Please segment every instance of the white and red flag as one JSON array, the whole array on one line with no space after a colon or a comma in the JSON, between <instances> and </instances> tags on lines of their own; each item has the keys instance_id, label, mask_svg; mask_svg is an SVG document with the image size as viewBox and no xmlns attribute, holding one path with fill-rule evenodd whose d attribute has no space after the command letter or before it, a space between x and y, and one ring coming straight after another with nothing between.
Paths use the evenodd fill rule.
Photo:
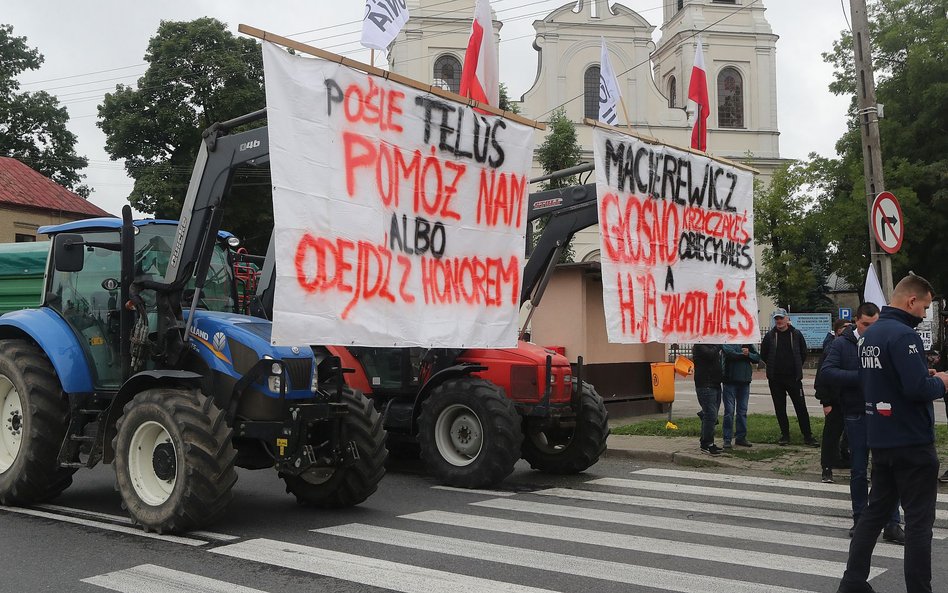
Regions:
<instances>
[{"instance_id":1,"label":"white and red flag","mask_svg":"<svg viewBox=\"0 0 948 593\"><path fill-rule=\"evenodd\" d=\"M477 0L472 28L463 66L459 94L496 107L499 103L499 68L497 47L493 27L489 0Z\"/></svg>"},{"instance_id":2,"label":"white and red flag","mask_svg":"<svg viewBox=\"0 0 948 593\"><path fill-rule=\"evenodd\" d=\"M699 35L696 51L694 64L689 84L688 98L695 103L695 117L692 131L691 148L707 152L707 121L710 114L710 102L708 92L707 77L701 40Z\"/></svg>"}]
</instances>

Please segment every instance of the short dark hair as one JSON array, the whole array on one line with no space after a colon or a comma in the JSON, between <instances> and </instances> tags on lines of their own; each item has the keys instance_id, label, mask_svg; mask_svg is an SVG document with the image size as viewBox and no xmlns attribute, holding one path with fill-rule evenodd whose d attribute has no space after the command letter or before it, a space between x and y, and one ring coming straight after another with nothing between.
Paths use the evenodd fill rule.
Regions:
<instances>
[{"instance_id":1,"label":"short dark hair","mask_svg":"<svg viewBox=\"0 0 948 593\"><path fill-rule=\"evenodd\" d=\"M855 312L855 318L857 319L861 317L873 317L879 314L880 310L878 306L874 303L870 302L865 302L858 307Z\"/></svg>"},{"instance_id":2,"label":"short dark hair","mask_svg":"<svg viewBox=\"0 0 948 593\"><path fill-rule=\"evenodd\" d=\"M834 333L838 332L841 329L850 323L850 321L845 319L838 319L833 323L832 328Z\"/></svg>"},{"instance_id":3,"label":"short dark hair","mask_svg":"<svg viewBox=\"0 0 948 593\"><path fill-rule=\"evenodd\" d=\"M910 273L901 280L894 289L893 298L897 296L915 296L919 298L923 298L929 295L934 296L935 292L931 284L923 277Z\"/></svg>"}]
</instances>

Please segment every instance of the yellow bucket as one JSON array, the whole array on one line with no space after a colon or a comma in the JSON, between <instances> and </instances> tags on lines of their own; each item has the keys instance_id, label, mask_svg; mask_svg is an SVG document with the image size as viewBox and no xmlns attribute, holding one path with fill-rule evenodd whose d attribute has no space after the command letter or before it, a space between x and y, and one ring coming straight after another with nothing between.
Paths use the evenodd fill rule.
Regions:
<instances>
[{"instance_id":1,"label":"yellow bucket","mask_svg":"<svg viewBox=\"0 0 948 593\"><path fill-rule=\"evenodd\" d=\"M658 363L651 363L652 385L653 394L655 401L662 403L670 403L674 401L675 393L675 363L670 363L660 362Z\"/></svg>"},{"instance_id":2,"label":"yellow bucket","mask_svg":"<svg viewBox=\"0 0 948 593\"><path fill-rule=\"evenodd\" d=\"M687 376L694 373L694 363L689 358L682 356L678 356L674 363L674 370L682 376Z\"/></svg>"}]
</instances>

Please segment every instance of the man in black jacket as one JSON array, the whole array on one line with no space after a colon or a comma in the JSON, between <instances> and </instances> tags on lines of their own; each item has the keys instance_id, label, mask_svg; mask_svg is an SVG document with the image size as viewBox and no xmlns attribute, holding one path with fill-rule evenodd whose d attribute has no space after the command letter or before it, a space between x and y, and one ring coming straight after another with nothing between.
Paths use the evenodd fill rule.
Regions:
<instances>
[{"instance_id":1,"label":"man in black jacket","mask_svg":"<svg viewBox=\"0 0 948 593\"><path fill-rule=\"evenodd\" d=\"M722 397L723 365L723 356L721 344L695 344L693 349L694 363L694 379L697 397L701 410L698 415L702 418L701 427L700 446L701 452L717 456L722 451L714 442L714 432Z\"/></svg>"},{"instance_id":2,"label":"man in black jacket","mask_svg":"<svg viewBox=\"0 0 948 593\"><path fill-rule=\"evenodd\" d=\"M931 544L937 494L938 461L935 448L933 401L945 397L948 386L948 373L929 371L922 340L915 330L931 303L934 291L926 279L910 274L895 287L889 306L883 308L879 320L862 335L858 343L860 362L860 382L865 397L868 443L872 453L873 463L868 504L855 527L846 570L837 593L870 593L874 591L868 583L871 559L877 536L900 498L905 514L905 548L903 569L907 593L931 593Z\"/></svg>"},{"instance_id":3,"label":"man in black jacket","mask_svg":"<svg viewBox=\"0 0 948 593\"><path fill-rule=\"evenodd\" d=\"M868 481L867 477L869 453L866 425L865 400L859 380L860 362L857 345L858 339L879 317L879 309L874 303L864 303L857 308L855 315L855 326L844 331L841 337L829 346L819 373L821 386L832 388L838 393L837 403L833 404L834 409L844 421L850 441L851 457L850 491L854 526L850 530L850 538L868 501ZM887 541L904 545L905 534L900 524L900 515L896 504L889 521L883 530L883 538Z\"/></svg>"},{"instance_id":4,"label":"man in black jacket","mask_svg":"<svg viewBox=\"0 0 948 593\"><path fill-rule=\"evenodd\" d=\"M840 451L840 441L844 431L844 421L839 399L839 388L835 385L828 384L822 380L821 369L828 354L832 343L839 336L849 327L849 320L839 319L833 323L833 330L825 337L814 383L815 396L822 403L824 414L824 423L821 441L821 451L822 483L833 483L833 467L842 463Z\"/></svg>"},{"instance_id":5,"label":"man in black jacket","mask_svg":"<svg viewBox=\"0 0 948 593\"><path fill-rule=\"evenodd\" d=\"M763 338L761 346L761 358L766 364L766 373L777 419L782 433L778 445L790 445L789 422L786 409L786 401L788 396L793 404L805 444L819 448L819 443L813 436L802 388L802 367L807 355L807 346L802 333L791 325L785 309L777 308L772 315L775 325Z\"/></svg>"}]
</instances>

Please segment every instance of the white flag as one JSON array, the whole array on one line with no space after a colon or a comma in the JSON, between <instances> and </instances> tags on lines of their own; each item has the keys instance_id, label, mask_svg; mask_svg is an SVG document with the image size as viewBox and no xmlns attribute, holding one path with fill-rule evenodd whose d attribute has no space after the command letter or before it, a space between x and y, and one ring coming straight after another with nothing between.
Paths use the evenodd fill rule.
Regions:
<instances>
[{"instance_id":1,"label":"white flag","mask_svg":"<svg viewBox=\"0 0 948 593\"><path fill-rule=\"evenodd\" d=\"M369 48L381 50L386 50L409 18L409 11L405 0L366 0L361 41L362 45Z\"/></svg>"},{"instance_id":2,"label":"white flag","mask_svg":"<svg viewBox=\"0 0 948 593\"><path fill-rule=\"evenodd\" d=\"M887 303L875 270L874 265L870 263L867 275L864 292L864 302L871 302L877 305L880 309Z\"/></svg>"},{"instance_id":3,"label":"white flag","mask_svg":"<svg viewBox=\"0 0 948 593\"><path fill-rule=\"evenodd\" d=\"M615 74L610 62L605 40L601 36L600 84L599 82L599 121L612 125L617 125L618 121L617 108L621 96Z\"/></svg>"}]
</instances>

